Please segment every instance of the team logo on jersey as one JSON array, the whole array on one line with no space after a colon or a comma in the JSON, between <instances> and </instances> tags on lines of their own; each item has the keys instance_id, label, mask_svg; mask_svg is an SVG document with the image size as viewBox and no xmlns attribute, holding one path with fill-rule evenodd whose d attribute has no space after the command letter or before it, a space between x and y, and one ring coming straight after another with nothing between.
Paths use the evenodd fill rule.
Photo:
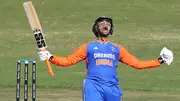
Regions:
<instances>
[{"instance_id":1,"label":"team logo on jersey","mask_svg":"<svg viewBox=\"0 0 180 101\"><path fill-rule=\"evenodd\" d=\"M113 66L113 61L109 59L96 59L96 63L97 67L99 65L104 65Z\"/></svg>"}]
</instances>

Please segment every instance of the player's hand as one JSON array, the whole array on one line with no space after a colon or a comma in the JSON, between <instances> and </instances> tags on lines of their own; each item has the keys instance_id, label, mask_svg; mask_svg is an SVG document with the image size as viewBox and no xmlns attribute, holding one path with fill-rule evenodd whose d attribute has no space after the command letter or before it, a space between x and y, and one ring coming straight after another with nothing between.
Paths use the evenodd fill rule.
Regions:
<instances>
[{"instance_id":1,"label":"player's hand","mask_svg":"<svg viewBox=\"0 0 180 101\"><path fill-rule=\"evenodd\" d=\"M161 50L160 55L161 57L164 62L168 65L170 65L173 60L173 55L172 51L168 49L165 47Z\"/></svg>"},{"instance_id":2,"label":"player's hand","mask_svg":"<svg viewBox=\"0 0 180 101\"><path fill-rule=\"evenodd\" d=\"M38 54L40 61L45 61L47 58L49 60L52 55L52 54L49 53L51 52L44 50L46 51L42 51L38 52Z\"/></svg>"}]
</instances>

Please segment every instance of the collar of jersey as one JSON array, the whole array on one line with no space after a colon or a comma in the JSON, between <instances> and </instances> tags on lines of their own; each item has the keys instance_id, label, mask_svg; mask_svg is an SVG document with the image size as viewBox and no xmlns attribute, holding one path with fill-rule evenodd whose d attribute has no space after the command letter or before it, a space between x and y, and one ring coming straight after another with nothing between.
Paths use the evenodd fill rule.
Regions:
<instances>
[{"instance_id":1,"label":"collar of jersey","mask_svg":"<svg viewBox=\"0 0 180 101\"><path fill-rule=\"evenodd\" d=\"M110 41L108 40L104 41L98 40L95 41L98 42L102 44L106 44Z\"/></svg>"}]
</instances>

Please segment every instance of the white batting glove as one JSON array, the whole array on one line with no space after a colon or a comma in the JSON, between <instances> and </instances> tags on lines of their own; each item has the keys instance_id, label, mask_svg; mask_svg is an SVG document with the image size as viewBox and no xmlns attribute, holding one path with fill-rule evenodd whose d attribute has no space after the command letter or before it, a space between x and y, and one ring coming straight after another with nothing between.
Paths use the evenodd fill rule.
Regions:
<instances>
[{"instance_id":1,"label":"white batting glove","mask_svg":"<svg viewBox=\"0 0 180 101\"><path fill-rule=\"evenodd\" d=\"M40 61L45 61L46 59L50 60L48 59L53 55L49 53L51 52L47 51L41 51L39 52L38 53L38 54Z\"/></svg>"},{"instance_id":2,"label":"white batting glove","mask_svg":"<svg viewBox=\"0 0 180 101\"><path fill-rule=\"evenodd\" d=\"M173 55L172 51L168 49L165 47L161 50L160 55L161 57L164 62L168 65L170 65L173 60Z\"/></svg>"}]
</instances>

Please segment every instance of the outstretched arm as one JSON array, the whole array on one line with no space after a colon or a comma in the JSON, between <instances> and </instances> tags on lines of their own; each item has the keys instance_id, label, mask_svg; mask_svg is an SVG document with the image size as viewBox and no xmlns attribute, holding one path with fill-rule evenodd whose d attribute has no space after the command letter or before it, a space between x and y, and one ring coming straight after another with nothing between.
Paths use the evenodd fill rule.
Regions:
<instances>
[{"instance_id":1,"label":"outstretched arm","mask_svg":"<svg viewBox=\"0 0 180 101\"><path fill-rule=\"evenodd\" d=\"M84 44L81 46L72 53L69 55L65 57L60 56L56 56L51 54L47 51L40 51L38 54L40 58L41 61L44 61L45 59L49 59L49 61L53 64L57 65L58 66L62 66L64 67L72 65L77 63L85 59L86 57L86 48L87 44Z\"/></svg>"},{"instance_id":2,"label":"outstretched arm","mask_svg":"<svg viewBox=\"0 0 180 101\"><path fill-rule=\"evenodd\" d=\"M68 66L69 66L79 62L80 61L84 60L86 57L86 48L87 44L85 44L81 46L77 49L75 50L77 51L75 51L71 54L66 57L57 56L53 56L50 58L50 62L53 64L60 66L65 66L63 67Z\"/></svg>"},{"instance_id":3,"label":"outstretched arm","mask_svg":"<svg viewBox=\"0 0 180 101\"><path fill-rule=\"evenodd\" d=\"M152 60L148 60L142 61L138 59L133 55L126 50L123 46L119 46L120 50L120 54L119 59L120 60L124 63L128 65L137 69L140 69L153 68L160 66L160 61L157 59ZM162 61L161 63L163 63Z\"/></svg>"}]
</instances>

